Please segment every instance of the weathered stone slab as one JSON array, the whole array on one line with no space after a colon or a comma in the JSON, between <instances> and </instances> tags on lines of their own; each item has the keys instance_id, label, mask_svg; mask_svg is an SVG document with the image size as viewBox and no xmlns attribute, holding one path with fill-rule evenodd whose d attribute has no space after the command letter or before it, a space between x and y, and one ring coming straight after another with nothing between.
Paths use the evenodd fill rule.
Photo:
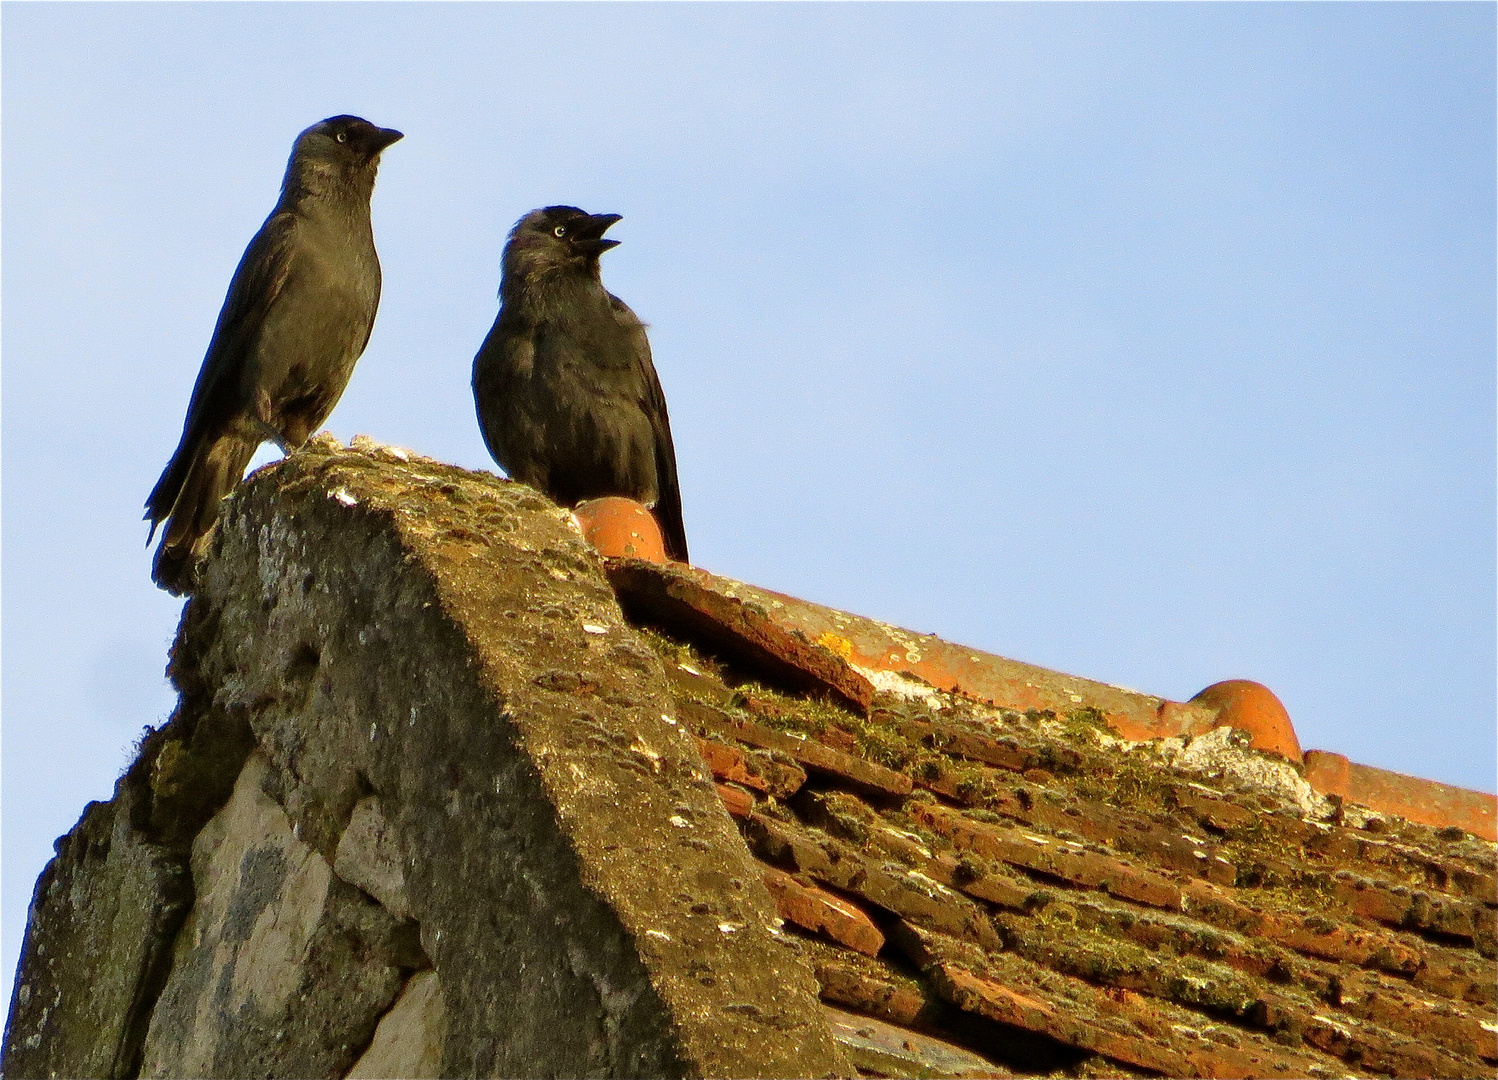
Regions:
<instances>
[{"instance_id":1,"label":"weathered stone slab","mask_svg":"<svg viewBox=\"0 0 1498 1080\"><path fill-rule=\"evenodd\" d=\"M192 869L198 898L178 939L171 976L156 1006L145 1045L141 1076L338 1076L352 1064L403 981L389 951L378 944L392 940L398 920L335 877L325 858L295 836L286 812L261 790L271 766L258 752L247 761L228 804L201 831L193 844Z\"/></svg>"},{"instance_id":2,"label":"weathered stone slab","mask_svg":"<svg viewBox=\"0 0 1498 1080\"><path fill-rule=\"evenodd\" d=\"M333 870L343 879L370 894L394 915L400 918L408 918L411 913L411 904L406 892L401 856L389 827L382 814L376 796L366 796L357 803L336 848Z\"/></svg>"},{"instance_id":3,"label":"weathered stone slab","mask_svg":"<svg viewBox=\"0 0 1498 1080\"><path fill-rule=\"evenodd\" d=\"M347 1074L348 1080L430 1080L440 1076L446 1029L446 1018L439 978L433 970L415 973L403 989L395 1004L380 1021L370 1046Z\"/></svg>"}]
</instances>

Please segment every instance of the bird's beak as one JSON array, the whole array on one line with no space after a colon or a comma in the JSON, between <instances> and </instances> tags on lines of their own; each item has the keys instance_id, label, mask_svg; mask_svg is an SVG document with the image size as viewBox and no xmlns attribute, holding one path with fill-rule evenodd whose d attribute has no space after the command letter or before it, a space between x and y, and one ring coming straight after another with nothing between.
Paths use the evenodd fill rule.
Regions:
<instances>
[{"instance_id":1,"label":"bird's beak","mask_svg":"<svg viewBox=\"0 0 1498 1080\"><path fill-rule=\"evenodd\" d=\"M380 128L371 140L371 150L368 156L371 160L382 152L386 147L403 138L403 132L394 129Z\"/></svg>"},{"instance_id":2,"label":"bird's beak","mask_svg":"<svg viewBox=\"0 0 1498 1080\"><path fill-rule=\"evenodd\" d=\"M589 216L585 224L574 230L574 244L593 254L599 254L619 244L616 240L604 239L602 234L623 217L616 214L598 214Z\"/></svg>"}]
</instances>

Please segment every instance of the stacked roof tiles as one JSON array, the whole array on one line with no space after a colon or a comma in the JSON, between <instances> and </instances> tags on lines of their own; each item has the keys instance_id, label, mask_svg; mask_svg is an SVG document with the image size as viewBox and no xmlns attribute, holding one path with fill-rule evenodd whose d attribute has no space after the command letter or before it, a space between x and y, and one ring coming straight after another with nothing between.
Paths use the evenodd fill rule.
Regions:
<instances>
[{"instance_id":1,"label":"stacked roof tiles","mask_svg":"<svg viewBox=\"0 0 1498 1080\"><path fill-rule=\"evenodd\" d=\"M1013 712L908 683L903 694L881 692L861 707L839 693L786 695L686 643L690 634L654 638L673 680L680 721L691 728L791 933L812 961L840 1040L865 1076L1120 1075L1263 1077L1492 1075L1496 1063L1495 846L1462 830L1414 824L1319 795L1288 762L1250 747L1245 734L1224 727L1205 736L1131 743L1114 737L1095 708Z\"/></svg>"}]
</instances>

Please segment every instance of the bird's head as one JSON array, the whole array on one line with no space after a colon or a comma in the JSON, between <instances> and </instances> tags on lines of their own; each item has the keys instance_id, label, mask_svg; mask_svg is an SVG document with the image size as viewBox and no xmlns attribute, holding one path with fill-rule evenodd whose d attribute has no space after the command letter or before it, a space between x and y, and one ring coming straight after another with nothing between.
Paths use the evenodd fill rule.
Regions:
<instances>
[{"instance_id":1,"label":"bird's head","mask_svg":"<svg viewBox=\"0 0 1498 1080\"><path fill-rule=\"evenodd\" d=\"M533 211L523 217L512 230L505 251L505 272L528 276L536 273L572 270L582 270L596 275L599 256L620 242L604 238L603 234L622 217L616 214L589 214L573 206L552 206Z\"/></svg>"},{"instance_id":2,"label":"bird's head","mask_svg":"<svg viewBox=\"0 0 1498 1080\"><path fill-rule=\"evenodd\" d=\"M288 170L288 179L310 188L321 187L320 180L354 181L365 178L371 186L382 150L403 137L403 133L395 129L381 128L357 116L339 115L323 120L301 132L296 141Z\"/></svg>"}]
</instances>

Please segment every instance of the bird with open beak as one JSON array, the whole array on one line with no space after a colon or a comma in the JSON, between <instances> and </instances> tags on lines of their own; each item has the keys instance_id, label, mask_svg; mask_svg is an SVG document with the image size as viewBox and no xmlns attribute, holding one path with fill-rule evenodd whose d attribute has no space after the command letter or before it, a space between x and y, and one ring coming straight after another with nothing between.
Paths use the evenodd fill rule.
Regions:
<instances>
[{"instance_id":1,"label":"bird with open beak","mask_svg":"<svg viewBox=\"0 0 1498 1080\"><path fill-rule=\"evenodd\" d=\"M528 213L512 230L503 255L500 311L474 362L473 386L479 423L490 453L513 479L531 485L565 507L604 496L624 496L650 506L661 527L667 556L683 562L688 558L674 450L664 395L654 366L644 324L601 284L599 256L619 243L603 235L621 216L587 213L573 206L551 206Z\"/></svg>"}]
</instances>

